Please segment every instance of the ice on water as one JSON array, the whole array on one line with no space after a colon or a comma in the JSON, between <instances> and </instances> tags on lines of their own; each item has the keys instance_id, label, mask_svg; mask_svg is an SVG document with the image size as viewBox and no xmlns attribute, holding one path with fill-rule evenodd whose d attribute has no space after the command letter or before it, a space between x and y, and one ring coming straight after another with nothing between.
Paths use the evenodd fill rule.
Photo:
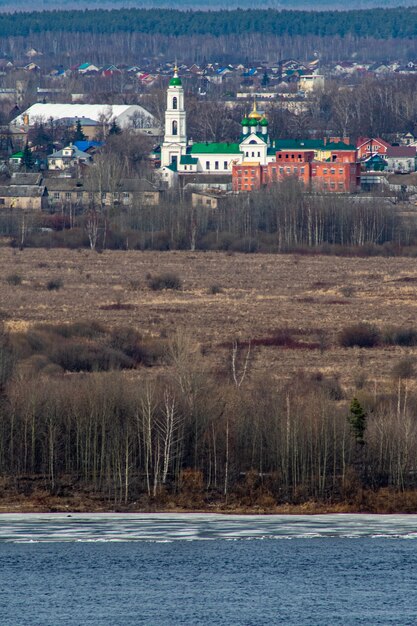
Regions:
<instances>
[{"instance_id":1,"label":"ice on water","mask_svg":"<svg viewBox=\"0 0 417 626\"><path fill-rule=\"evenodd\" d=\"M304 515L234 515L212 514L99 514L56 513L52 514L0 514L0 542L124 542L128 541L159 542L209 540L311 539L336 538L368 538L417 539L417 515L366 515L362 514Z\"/></svg>"}]
</instances>

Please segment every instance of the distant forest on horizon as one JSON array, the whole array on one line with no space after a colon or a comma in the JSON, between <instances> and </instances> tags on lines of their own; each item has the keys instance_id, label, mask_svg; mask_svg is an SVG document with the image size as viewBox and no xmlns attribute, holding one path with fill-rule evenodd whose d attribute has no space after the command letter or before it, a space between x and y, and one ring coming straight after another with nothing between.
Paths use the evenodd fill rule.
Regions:
<instances>
[{"instance_id":1,"label":"distant forest on horizon","mask_svg":"<svg viewBox=\"0 0 417 626\"><path fill-rule=\"evenodd\" d=\"M342 12L338 11L278 11L270 9L262 10L211 11L180 11L173 9L120 9L109 10L103 9L32 12L0 15L0 37L23 36L44 32L99 33L136 32L150 35L183 36L205 35L214 37L255 34L282 36L311 36L321 37L336 36L371 37L377 39L390 39L411 38L417 36L417 8L394 8L386 9L354 10Z\"/></svg>"},{"instance_id":2,"label":"distant forest on horizon","mask_svg":"<svg viewBox=\"0 0 417 626\"><path fill-rule=\"evenodd\" d=\"M224 3L220 0L206 0L202 2L198 0L152 0L148 2L144 0L70 0L65 5L67 9L87 9L97 6L108 9L115 8L143 8L147 9L160 8L166 8L180 10L195 10L208 11L225 9ZM261 7L279 10L307 10L311 11L324 10L346 10L346 3L340 0L264 0ZM61 10L63 4L55 0L16 0L0 0L0 11L21 12L26 12L48 10ZM417 5L417 0L352 0L349 4L349 10L354 9L409 7ZM253 0L229 0L227 4L227 10L246 9L253 9Z\"/></svg>"},{"instance_id":3,"label":"distant forest on horizon","mask_svg":"<svg viewBox=\"0 0 417 626\"><path fill-rule=\"evenodd\" d=\"M257 9L198 11L157 8L94 8L94 4L85 10L71 10L68 4L66 10L25 11L12 13L0 12L1 55L22 61L30 46L43 53L38 62L44 67L54 65L70 66L87 61L102 64L143 63L152 65L177 58L180 63L203 63L207 60L220 63L251 62L261 59L266 62L275 62L284 58L308 59L318 55L324 64L351 58L368 62L392 60L408 61L417 59L417 7L399 8L382 8L342 11L333 10L317 11Z\"/></svg>"}]
</instances>

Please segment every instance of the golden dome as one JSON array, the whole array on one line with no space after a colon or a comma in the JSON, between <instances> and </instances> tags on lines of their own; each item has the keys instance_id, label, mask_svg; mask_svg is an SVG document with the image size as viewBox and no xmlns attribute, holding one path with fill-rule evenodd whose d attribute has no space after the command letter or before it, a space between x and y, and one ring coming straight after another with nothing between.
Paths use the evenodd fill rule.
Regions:
<instances>
[{"instance_id":1,"label":"golden dome","mask_svg":"<svg viewBox=\"0 0 417 626\"><path fill-rule=\"evenodd\" d=\"M255 100L254 102L253 109L251 113L249 114L248 118L258 120L258 121L262 119L262 115L257 111L256 102Z\"/></svg>"}]
</instances>

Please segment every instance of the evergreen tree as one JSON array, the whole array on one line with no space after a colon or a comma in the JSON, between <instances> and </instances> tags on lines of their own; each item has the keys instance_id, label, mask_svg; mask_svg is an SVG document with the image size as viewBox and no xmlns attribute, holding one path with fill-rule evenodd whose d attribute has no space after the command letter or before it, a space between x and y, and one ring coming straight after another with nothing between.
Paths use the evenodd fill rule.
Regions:
<instances>
[{"instance_id":1,"label":"evergreen tree","mask_svg":"<svg viewBox=\"0 0 417 626\"><path fill-rule=\"evenodd\" d=\"M355 437L356 442L361 445L365 445L364 436L366 428L366 422L367 414L363 409L357 398L353 398L350 407L350 413L348 417L348 420L352 428L353 433Z\"/></svg>"},{"instance_id":2,"label":"evergreen tree","mask_svg":"<svg viewBox=\"0 0 417 626\"><path fill-rule=\"evenodd\" d=\"M270 81L270 79L266 70L265 71L262 78L261 83L262 87L266 87L269 85Z\"/></svg>"},{"instance_id":3,"label":"evergreen tree","mask_svg":"<svg viewBox=\"0 0 417 626\"><path fill-rule=\"evenodd\" d=\"M83 132L80 120L77 120L76 126L73 137L73 141L82 141L86 140L86 136Z\"/></svg>"},{"instance_id":4,"label":"evergreen tree","mask_svg":"<svg viewBox=\"0 0 417 626\"><path fill-rule=\"evenodd\" d=\"M32 153L29 147L27 141L23 151L22 162L22 167L27 171L29 171L33 169L35 164L34 158Z\"/></svg>"},{"instance_id":5,"label":"evergreen tree","mask_svg":"<svg viewBox=\"0 0 417 626\"><path fill-rule=\"evenodd\" d=\"M110 126L109 133L109 135L118 135L121 133L121 129L120 128L117 124L116 120L113 120Z\"/></svg>"}]
</instances>

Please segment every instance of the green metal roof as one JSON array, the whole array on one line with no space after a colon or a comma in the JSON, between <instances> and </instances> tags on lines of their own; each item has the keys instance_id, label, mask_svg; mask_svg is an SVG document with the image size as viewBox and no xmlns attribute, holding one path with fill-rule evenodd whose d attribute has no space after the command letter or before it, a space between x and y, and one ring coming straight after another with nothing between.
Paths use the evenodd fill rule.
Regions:
<instances>
[{"instance_id":1,"label":"green metal roof","mask_svg":"<svg viewBox=\"0 0 417 626\"><path fill-rule=\"evenodd\" d=\"M169 86L181 86L182 84L181 79L178 77L174 77L170 79Z\"/></svg>"},{"instance_id":2,"label":"green metal roof","mask_svg":"<svg viewBox=\"0 0 417 626\"><path fill-rule=\"evenodd\" d=\"M209 143L196 143L192 145L191 150L191 154L213 154L217 153L226 154L240 154L240 144L236 143Z\"/></svg>"},{"instance_id":3,"label":"green metal roof","mask_svg":"<svg viewBox=\"0 0 417 626\"><path fill-rule=\"evenodd\" d=\"M198 158L195 158L190 155L183 155L185 156L181 156L180 163L180 164L185 165L197 165L198 163Z\"/></svg>"},{"instance_id":4,"label":"green metal roof","mask_svg":"<svg viewBox=\"0 0 417 626\"><path fill-rule=\"evenodd\" d=\"M20 151L18 152L17 152L13 154L12 154L10 158L14 159L23 158L23 153L24 152Z\"/></svg>"},{"instance_id":5,"label":"green metal roof","mask_svg":"<svg viewBox=\"0 0 417 626\"><path fill-rule=\"evenodd\" d=\"M341 142L329 142L325 144L323 140L311 139L290 140L282 139L278 139L275 143L276 150L355 150L355 146Z\"/></svg>"}]
</instances>

